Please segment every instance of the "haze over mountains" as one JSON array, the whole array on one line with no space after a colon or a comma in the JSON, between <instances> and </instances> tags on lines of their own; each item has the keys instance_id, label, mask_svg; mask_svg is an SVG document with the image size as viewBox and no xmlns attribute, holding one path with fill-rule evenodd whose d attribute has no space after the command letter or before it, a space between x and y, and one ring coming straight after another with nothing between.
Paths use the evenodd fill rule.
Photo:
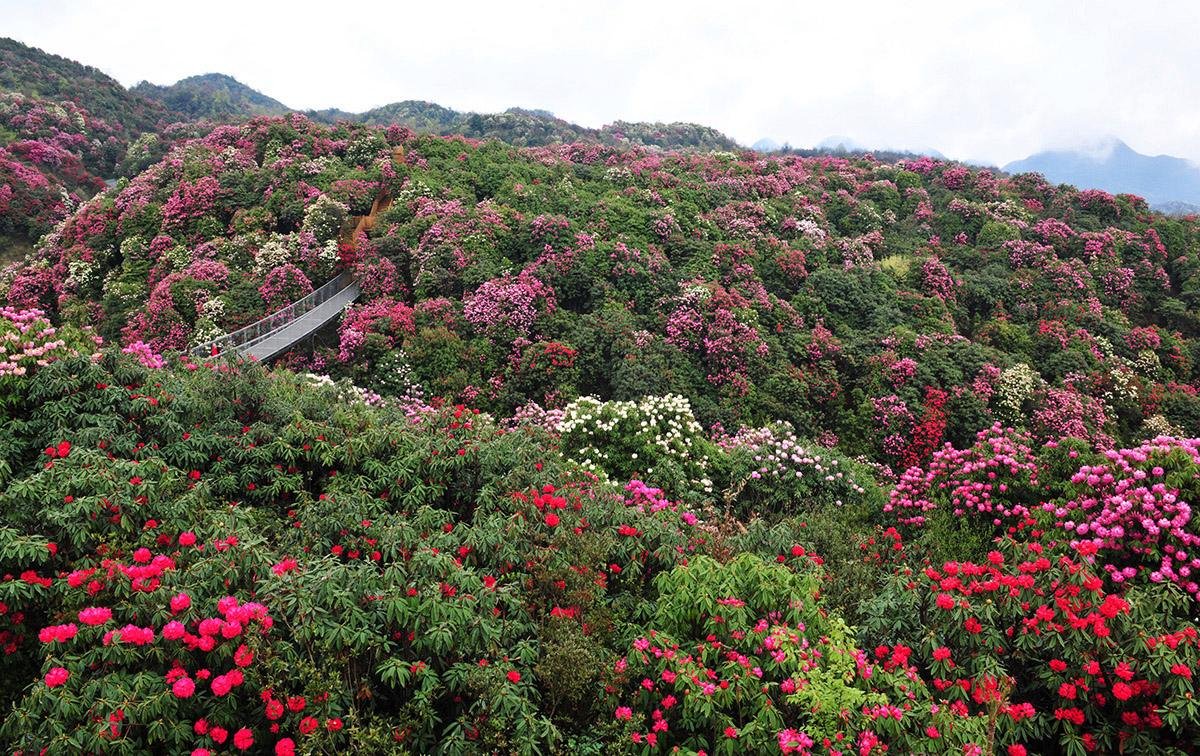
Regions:
<instances>
[{"instance_id":1,"label":"haze over mountains","mask_svg":"<svg viewBox=\"0 0 1200 756\"><path fill-rule=\"evenodd\" d=\"M1043 151L1004 166L1003 170L1010 173L1039 172L1052 182L1072 184L1081 188L1098 188L1115 193L1129 193L1142 196L1153 206L1168 212L1193 211L1200 209L1200 170L1195 163L1181 158L1165 155L1149 156L1137 152L1119 139L1111 138L1089 149Z\"/></svg>"},{"instance_id":2,"label":"haze over mountains","mask_svg":"<svg viewBox=\"0 0 1200 756\"><path fill-rule=\"evenodd\" d=\"M1150 156L1138 152L1117 137L1110 137L1098 143L1070 149L1045 150L1003 165L1000 169L1009 174L1040 173L1053 183L1068 184L1080 188L1097 188L1116 194L1127 193L1143 197L1155 209L1172 214L1200 212L1200 166L1186 159L1167 155ZM830 136L818 143L814 150L855 154L874 152L910 152L952 160L933 148L900 149L895 147L868 146L848 136ZM782 148L779 142L770 138L762 138L751 147L759 152L772 152ZM973 161L963 160L969 164L978 164Z\"/></svg>"}]
</instances>

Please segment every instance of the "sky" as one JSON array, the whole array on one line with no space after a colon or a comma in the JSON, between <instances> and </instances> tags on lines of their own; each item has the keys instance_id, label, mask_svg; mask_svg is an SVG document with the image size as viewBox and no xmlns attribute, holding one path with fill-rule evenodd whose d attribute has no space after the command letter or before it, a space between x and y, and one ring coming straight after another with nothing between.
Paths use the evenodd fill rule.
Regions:
<instances>
[{"instance_id":1,"label":"sky","mask_svg":"<svg viewBox=\"0 0 1200 756\"><path fill-rule=\"evenodd\" d=\"M836 134L873 148L935 149L950 157L1000 165L1042 149L1086 146L1117 136L1142 153L1200 157L1200 2L1149 0L1017 0L761 2L657 2L653 0L437 2L307 2L123 0L0 0L0 34L99 68L129 87L143 79L163 85L197 73L224 72L295 109L336 107L355 112L403 99L429 100L454 109L491 113L514 106L543 109L590 128L617 120L690 121L715 127L746 146L763 137L804 148Z\"/></svg>"}]
</instances>

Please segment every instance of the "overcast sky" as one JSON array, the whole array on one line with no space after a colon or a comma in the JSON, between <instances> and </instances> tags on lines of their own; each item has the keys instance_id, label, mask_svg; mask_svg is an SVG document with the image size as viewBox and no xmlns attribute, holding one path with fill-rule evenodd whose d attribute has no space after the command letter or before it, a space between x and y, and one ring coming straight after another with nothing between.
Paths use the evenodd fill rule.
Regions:
<instances>
[{"instance_id":1,"label":"overcast sky","mask_svg":"<svg viewBox=\"0 0 1200 756\"><path fill-rule=\"evenodd\" d=\"M692 121L712 125L747 145L764 136L805 147L837 134L872 147L934 148L952 157L1002 164L1048 146L1075 146L1118 135L1138 151L1200 159L1200 3L1145 0L909 1L661 2L634 0L468 2L463 0L304 2L125 0L0 0L0 34L97 67L129 86L144 79L163 85L196 73L224 72L296 109L337 107L355 112L403 99L425 99L460 110L497 111L513 106L542 108L587 127L622 120Z\"/></svg>"}]
</instances>

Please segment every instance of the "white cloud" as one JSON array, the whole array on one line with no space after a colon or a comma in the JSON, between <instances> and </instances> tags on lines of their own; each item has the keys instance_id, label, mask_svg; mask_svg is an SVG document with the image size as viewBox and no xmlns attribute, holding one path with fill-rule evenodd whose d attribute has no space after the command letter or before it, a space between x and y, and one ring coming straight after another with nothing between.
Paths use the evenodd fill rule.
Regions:
<instances>
[{"instance_id":1,"label":"white cloud","mask_svg":"<svg viewBox=\"0 0 1200 756\"><path fill-rule=\"evenodd\" d=\"M214 2L200 3L0 0L3 34L97 67L130 85L142 79L166 84L193 73L225 72L293 107L361 110L401 99L425 99L462 110L495 111L516 105L542 108L592 127L614 120L689 120L711 125L747 144L765 135L803 147L837 133L871 145L936 148L949 155L1002 163L1042 148L1117 135L1139 151L1200 157L1200 48L1193 43L1200 26L1200 6L1182 2L1040 1L784 2L572 2L309 3Z\"/></svg>"}]
</instances>

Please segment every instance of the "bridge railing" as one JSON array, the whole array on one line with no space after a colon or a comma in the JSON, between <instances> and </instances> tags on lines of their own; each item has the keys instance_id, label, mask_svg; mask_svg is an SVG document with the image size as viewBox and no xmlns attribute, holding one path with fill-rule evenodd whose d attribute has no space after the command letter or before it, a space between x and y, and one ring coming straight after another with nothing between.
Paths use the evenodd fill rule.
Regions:
<instances>
[{"instance_id":1,"label":"bridge railing","mask_svg":"<svg viewBox=\"0 0 1200 756\"><path fill-rule=\"evenodd\" d=\"M349 272L344 272L304 297L286 306L243 328L210 341L197 345L190 350L194 355L203 357L223 353L230 350L244 351L255 343L286 326L340 293L354 283L354 276Z\"/></svg>"}]
</instances>

